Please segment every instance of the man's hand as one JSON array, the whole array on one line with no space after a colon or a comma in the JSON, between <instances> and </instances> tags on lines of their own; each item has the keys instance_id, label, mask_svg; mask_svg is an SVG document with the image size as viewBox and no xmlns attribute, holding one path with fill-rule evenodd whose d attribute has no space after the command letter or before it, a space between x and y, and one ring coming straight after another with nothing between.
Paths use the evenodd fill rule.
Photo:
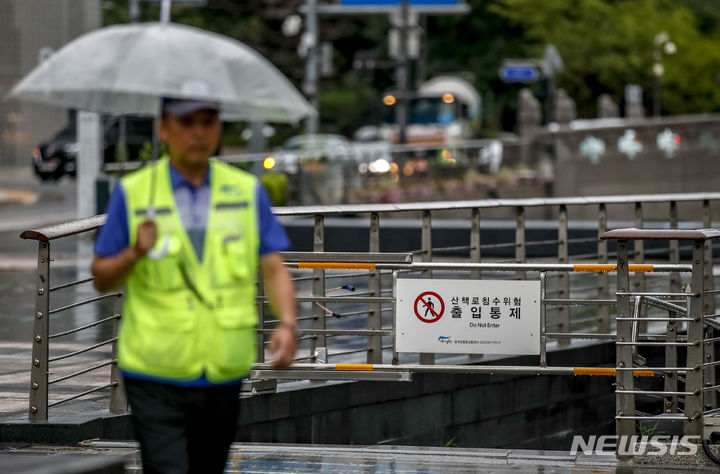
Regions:
<instances>
[{"instance_id":1,"label":"man's hand","mask_svg":"<svg viewBox=\"0 0 720 474\"><path fill-rule=\"evenodd\" d=\"M137 261L153 248L157 239L157 228L154 222L150 220L146 220L138 227L136 243L133 247L126 247L123 251L116 255L109 257L96 256L93 261L91 269L94 278L93 282L96 289L101 292L105 292L123 285L128 277Z\"/></svg>"},{"instance_id":2,"label":"man's hand","mask_svg":"<svg viewBox=\"0 0 720 474\"><path fill-rule=\"evenodd\" d=\"M144 256L153 248L157 240L157 228L154 222L148 219L143 222L138 226L136 243L134 247L139 256Z\"/></svg>"},{"instance_id":3,"label":"man's hand","mask_svg":"<svg viewBox=\"0 0 720 474\"><path fill-rule=\"evenodd\" d=\"M296 330L295 326L287 323L281 323L272 334L269 347L271 355L273 359L272 366L275 369L281 369L289 367L294 359L296 348Z\"/></svg>"}]
</instances>

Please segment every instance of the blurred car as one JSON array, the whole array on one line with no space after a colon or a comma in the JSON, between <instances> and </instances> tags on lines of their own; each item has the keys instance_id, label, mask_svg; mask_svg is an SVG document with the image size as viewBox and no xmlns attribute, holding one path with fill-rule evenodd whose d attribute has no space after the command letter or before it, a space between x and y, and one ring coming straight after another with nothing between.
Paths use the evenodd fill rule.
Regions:
<instances>
[{"instance_id":1,"label":"blurred car","mask_svg":"<svg viewBox=\"0 0 720 474\"><path fill-rule=\"evenodd\" d=\"M314 134L312 135L301 135L295 136L286 141L282 148L275 153L275 165L272 170L293 174L297 173L301 163L308 163L315 162L320 163L339 162L354 163L356 159L351 141L340 135L330 134Z\"/></svg>"},{"instance_id":2,"label":"blurred car","mask_svg":"<svg viewBox=\"0 0 720 474\"><path fill-rule=\"evenodd\" d=\"M66 174L74 177L76 173L76 160L79 148L77 140L76 120L71 117L67 126L45 141L39 144L32 152L32 158L33 168L37 176L44 180L57 180ZM127 149L127 159L136 161L142 149L152 143L153 119L144 117L125 117L125 141ZM120 117L114 116L103 117L103 159L105 163L116 161L119 154L118 143L120 139Z\"/></svg>"},{"instance_id":3,"label":"blurred car","mask_svg":"<svg viewBox=\"0 0 720 474\"><path fill-rule=\"evenodd\" d=\"M393 163L392 149L392 145L389 141L382 139L379 127L373 126L364 126L356 131L352 145L355 156L359 164L358 168L361 173L387 173L391 168L391 163Z\"/></svg>"}]
</instances>

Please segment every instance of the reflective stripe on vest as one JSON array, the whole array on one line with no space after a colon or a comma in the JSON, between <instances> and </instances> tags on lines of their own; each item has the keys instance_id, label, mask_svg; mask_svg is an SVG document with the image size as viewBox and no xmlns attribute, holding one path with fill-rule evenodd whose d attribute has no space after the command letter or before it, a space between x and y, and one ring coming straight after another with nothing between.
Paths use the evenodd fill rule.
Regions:
<instances>
[{"instance_id":1,"label":"reflective stripe on vest","mask_svg":"<svg viewBox=\"0 0 720 474\"><path fill-rule=\"evenodd\" d=\"M256 178L229 165L215 160L210 161L210 207L204 244L203 261L199 262L176 207L170 177L169 160L165 158L121 179L126 198L130 246L134 245L138 226L144 221L149 203L153 169L156 174L155 195L152 201L156 210L154 221L158 229L157 249L167 240L167 254L157 261L144 257L138 261L128 279L118 346L118 363L123 369L140 374L180 380L192 380L204 374L212 382L218 383L243 376L248 373L256 355L254 332L257 321L255 297L259 242L256 202Z\"/></svg>"}]
</instances>

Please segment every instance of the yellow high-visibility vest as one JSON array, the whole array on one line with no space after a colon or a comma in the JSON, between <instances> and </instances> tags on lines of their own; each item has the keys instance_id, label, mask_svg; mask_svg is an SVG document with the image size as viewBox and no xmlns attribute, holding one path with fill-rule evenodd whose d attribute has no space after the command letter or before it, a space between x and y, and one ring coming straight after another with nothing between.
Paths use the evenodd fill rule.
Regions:
<instances>
[{"instance_id":1,"label":"yellow high-visibility vest","mask_svg":"<svg viewBox=\"0 0 720 474\"><path fill-rule=\"evenodd\" d=\"M121 179L127 205L130 246L135 245L138 226L145 220L148 204L153 202L158 233L157 249L167 247L167 254L158 260L142 257L136 264L128 279L118 343L118 363L121 368L134 373L182 381L195 379L204 374L210 382L221 383L247 374L256 357L255 328L258 320L255 301L259 243L258 219L256 207L256 177L216 160L210 160L210 207L206 229L202 263L198 259L177 209L171 184L169 159L163 159ZM155 197L150 200L154 167Z\"/></svg>"}]
</instances>

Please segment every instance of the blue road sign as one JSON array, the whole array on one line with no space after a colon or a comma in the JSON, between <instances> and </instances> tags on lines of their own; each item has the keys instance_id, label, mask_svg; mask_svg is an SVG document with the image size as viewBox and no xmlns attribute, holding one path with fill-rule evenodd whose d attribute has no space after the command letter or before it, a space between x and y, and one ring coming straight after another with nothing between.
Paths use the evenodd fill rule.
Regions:
<instances>
[{"instance_id":1,"label":"blue road sign","mask_svg":"<svg viewBox=\"0 0 720 474\"><path fill-rule=\"evenodd\" d=\"M539 72L537 67L531 63L505 63L500 69L499 74L501 79L505 82L531 82L536 81L539 77Z\"/></svg>"},{"instance_id":2,"label":"blue road sign","mask_svg":"<svg viewBox=\"0 0 720 474\"><path fill-rule=\"evenodd\" d=\"M398 5L402 4L402 0L339 0L338 4L345 5L377 6ZM462 2L460 0L409 0L408 4L412 6L423 5L456 5Z\"/></svg>"}]
</instances>

